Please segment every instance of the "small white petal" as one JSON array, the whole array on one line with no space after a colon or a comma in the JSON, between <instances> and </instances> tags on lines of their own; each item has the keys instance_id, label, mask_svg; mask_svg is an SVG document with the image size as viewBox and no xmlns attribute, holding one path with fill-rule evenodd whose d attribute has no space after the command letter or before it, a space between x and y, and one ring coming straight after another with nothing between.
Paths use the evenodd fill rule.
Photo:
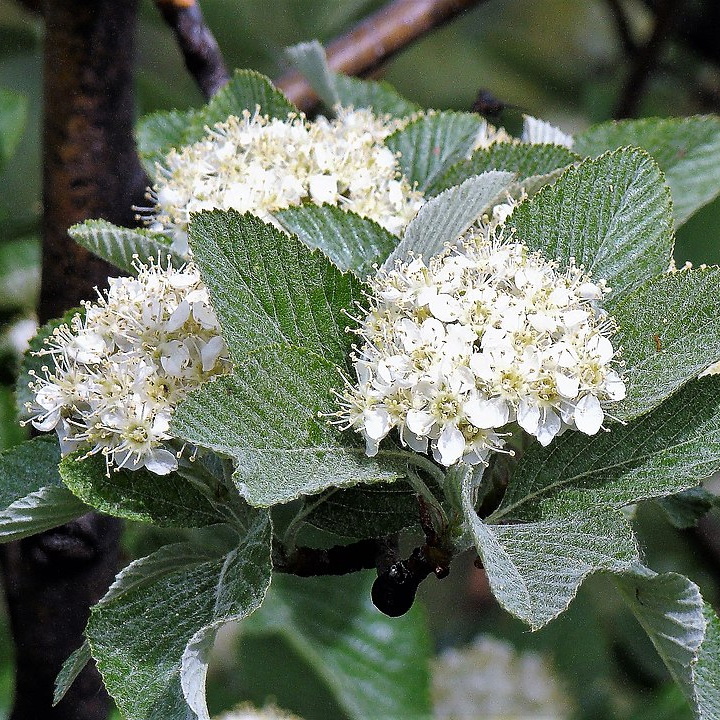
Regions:
<instances>
[{"instance_id":1,"label":"small white petal","mask_svg":"<svg viewBox=\"0 0 720 720\"><path fill-rule=\"evenodd\" d=\"M391 422L388 412L381 408L379 409L370 409L364 411L364 428L367 435L371 438L379 441L385 437L391 428Z\"/></svg>"},{"instance_id":2,"label":"small white petal","mask_svg":"<svg viewBox=\"0 0 720 720\"><path fill-rule=\"evenodd\" d=\"M606 376L603 388L609 399L613 401L618 401L623 400L626 396L626 388L625 384L619 375L614 371L610 371Z\"/></svg>"},{"instance_id":3,"label":"small white petal","mask_svg":"<svg viewBox=\"0 0 720 720\"><path fill-rule=\"evenodd\" d=\"M535 434L540 420L540 409L537 405L530 402L525 399L521 399L517 411L517 422L524 430L530 434Z\"/></svg>"},{"instance_id":4,"label":"small white petal","mask_svg":"<svg viewBox=\"0 0 720 720\"><path fill-rule=\"evenodd\" d=\"M406 422L408 429L417 436L426 436L430 431L435 421L433 416L425 411L412 409L407 412Z\"/></svg>"},{"instance_id":5,"label":"small white petal","mask_svg":"<svg viewBox=\"0 0 720 720\"><path fill-rule=\"evenodd\" d=\"M488 399L474 398L464 404L464 410L467 417L474 426L481 429L485 429L501 427L509 421L509 411L508 404L500 398Z\"/></svg>"},{"instance_id":6,"label":"small white petal","mask_svg":"<svg viewBox=\"0 0 720 720\"><path fill-rule=\"evenodd\" d=\"M454 424L447 424L441 433L437 441L437 449L439 456L439 460L443 465L448 466L455 464L461 458L464 453L465 447L465 439L461 431Z\"/></svg>"},{"instance_id":7,"label":"small white petal","mask_svg":"<svg viewBox=\"0 0 720 720\"><path fill-rule=\"evenodd\" d=\"M537 427L536 436L541 445L547 446L559 432L562 424L559 415L549 408L543 408L540 415L540 420Z\"/></svg>"},{"instance_id":8,"label":"small white petal","mask_svg":"<svg viewBox=\"0 0 720 720\"><path fill-rule=\"evenodd\" d=\"M148 471L158 475L165 475L177 469L178 465L177 458L175 454L166 450L157 448L151 451L145 458L144 465Z\"/></svg>"},{"instance_id":9,"label":"small white petal","mask_svg":"<svg viewBox=\"0 0 720 720\"><path fill-rule=\"evenodd\" d=\"M561 373L555 373L555 381L558 393L562 396L568 398L575 398L579 392L579 382L577 378L567 376Z\"/></svg>"},{"instance_id":10,"label":"small white petal","mask_svg":"<svg viewBox=\"0 0 720 720\"><path fill-rule=\"evenodd\" d=\"M575 424L578 430L589 435L593 435L598 432L602 424L604 418L604 414L599 401L595 395L587 394L577 402L574 417Z\"/></svg>"},{"instance_id":11,"label":"small white petal","mask_svg":"<svg viewBox=\"0 0 720 720\"><path fill-rule=\"evenodd\" d=\"M165 328L169 332L174 332L181 328L189 318L191 310L189 303L184 299L173 312L167 322Z\"/></svg>"}]
</instances>

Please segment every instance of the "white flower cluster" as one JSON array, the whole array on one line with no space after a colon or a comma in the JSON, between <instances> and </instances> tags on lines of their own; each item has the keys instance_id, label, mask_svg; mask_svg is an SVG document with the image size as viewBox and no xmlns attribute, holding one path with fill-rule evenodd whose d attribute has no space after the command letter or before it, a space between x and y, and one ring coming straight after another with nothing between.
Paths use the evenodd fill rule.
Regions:
<instances>
[{"instance_id":1,"label":"white flower cluster","mask_svg":"<svg viewBox=\"0 0 720 720\"><path fill-rule=\"evenodd\" d=\"M157 474L166 474L177 468L177 455L162 445L172 437L168 433L171 416L177 403L191 390L213 376L227 372L230 368L226 345L197 268L189 265L180 270L153 263L149 266L137 264L138 277L111 278L107 294L94 303L85 303L84 319L77 314L69 325L58 327L46 341L46 347L40 354L53 355L54 368L43 367L45 377L35 374L30 386L35 400L27 405L34 426L41 431L57 430L63 455L78 449L87 450L86 456L102 452L109 467L136 469L144 467Z\"/></svg>"},{"instance_id":2,"label":"white flower cluster","mask_svg":"<svg viewBox=\"0 0 720 720\"><path fill-rule=\"evenodd\" d=\"M543 655L531 651L518 652L512 645L491 637L480 635L466 648L444 650L434 662L432 670L434 711L435 720L468 720L472 718L484 718L488 720L558 720L572 716L572 707Z\"/></svg>"},{"instance_id":3,"label":"white flower cluster","mask_svg":"<svg viewBox=\"0 0 720 720\"><path fill-rule=\"evenodd\" d=\"M273 705L267 705L261 709L255 707L248 703L244 703L234 710L220 716L215 720L301 720L296 716L291 714Z\"/></svg>"},{"instance_id":4,"label":"white flower cluster","mask_svg":"<svg viewBox=\"0 0 720 720\"><path fill-rule=\"evenodd\" d=\"M290 114L285 121L245 111L241 117L232 116L225 122L215 125L204 139L167 155L165 167L158 167L159 179L151 194L157 206L148 210L147 221L153 229L172 233L174 252L187 255L187 229L191 213L216 208L252 212L271 222L274 211L307 201L338 206L374 220L394 234L400 234L423 202L422 194L412 189L400 172L396 156L382 141L399 127L399 121L375 116L368 110L340 110L336 119L319 118L311 123L302 115Z\"/></svg>"},{"instance_id":5,"label":"white flower cluster","mask_svg":"<svg viewBox=\"0 0 720 720\"><path fill-rule=\"evenodd\" d=\"M431 259L427 265L420 256L372 279L369 311L357 332L365 343L353 355L358 385L347 384L333 421L343 429L352 428L365 437L367 455L377 454L379 442L394 428L398 428L401 442L417 452L427 452L429 444L436 460L447 467L461 461L471 465L485 462L489 452L500 450L505 442L498 431L515 422L545 445L568 427L593 436L601 428L604 418L603 403L624 398L625 384L613 366L614 350L609 338L616 326L596 305L606 291L604 282L594 282L574 263L562 272L556 266L511 237L504 239L502 228L482 227L470 230L455 247Z\"/></svg>"}]
</instances>

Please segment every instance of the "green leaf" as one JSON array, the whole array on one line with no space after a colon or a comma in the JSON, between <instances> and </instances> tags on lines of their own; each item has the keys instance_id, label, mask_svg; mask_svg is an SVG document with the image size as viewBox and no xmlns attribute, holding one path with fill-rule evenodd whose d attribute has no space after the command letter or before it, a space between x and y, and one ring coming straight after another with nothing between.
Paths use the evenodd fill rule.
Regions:
<instances>
[{"instance_id":1,"label":"green leaf","mask_svg":"<svg viewBox=\"0 0 720 720\"><path fill-rule=\"evenodd\" d=\"M422 115L391 135L386 140L386 144L393 152L400 153L399 164L403 174L411 184L417 183L419 191L427 191L449 167L469 155L483 122L479 116L467 113L445 112L429 112Z\"/></svg>"},{"instance_id":2,"label":"green leaf","mask_svg":"<svg viewBox=\"0 0 720 720\"><path fill-rule=\"evenodd\" d=\"M576 138L574 149L584 155L594 155L623 146L634 146L641 147L651 154L665 174L673 199L675 222L676 227L682 224L701 207L715 198L720 192L720 119L716 116L697 116L685 118L649 118L605 123L591 127Z\"/></svg>"},{"instance_id":3,"label":"green leaf","mask_svg":"<svg viewBox=\"0 0 720 720\"><path fill-rule=\"evenodd\" d=\"M300 73L305 77L312 88L329 109L341 102L335 86L334 77L328 66L324 48L318 41L300 43L286 49L285 52L290 60Z\"/></svg>"},{"instance_id":4,"label":"green leaf","mask_svg":"<svg viewBox=\"0 0 720 720\"><path fill-rule=\"evenodd\" d=\"M396 450L383 450L374 458L366 457L364 445L355 432L339 432L324 416L338 409L333 394L343 383L335 365L304 349L279 346L263 348L247 356L236 366L234 374L207 383L183 401L176 410L170 428L174 436L234 458L237 464L235 479L242 495L253 505L268 506L289 501L305 494L314 494L330 487L347 487L362 483L388 482L404 476L407 454Z\"/></svg>"},{"instance_id":5,"label":"green leaf","mask_svg":"<svg viewBox=\"0 0 720 720\"><path fill-rule=\"evenodd\" d=\"M9 542L56 527L87 513L90 509L63 486L58 470L60 454L57 438L53 435L37 437L0 454L0 535L0 542Z\"/></svg>"},{"instance_id":6,"label":"green leaf","mask_svg":"<svg viewBox=\"0 0 720 720\"><path fill-rule=\"evenodd\" d=\"M408 117L419 111L420 107L408 101L400 95L388 83L363 80L332 72L328 65L324 48L316 41L296 45L286 50L296 68L305 76L312 88L328 108L332 108L337 104L346 107L371 109L377 116L387 114L399 118Z\"/></svg>"},{"instance_id":7,"label":"green leaf","mask_svg":"<svg viewBox=\"0 0 720 720\"><path fill-rule=\"evenodd\" d=\"M652 412L627 425L613 424L609 432L590 437L577 433L568 433L545 448L536 443L527 451L518 465L500 506L489 518L493 522L511 519L535 520L539 517L571 517L575 511L589 512L603 506L617 508L649 498L672 494L696 485L720 468L720 378L708 377L691 383Z\"/></svg>"},{"instance_id":8,"label":"green leaf","mask_svg":"<svg viewBox=\"0 0 720 720\"><path fill-rule=\"evenodd\" d=\"M401 618L390 618L381 614L370 602L371 573L357 573L351 576L316 578L275 577L263 607L242 625L243 635L280 636L307 664L308 668L328 689L348 716L354 720L366 720L370 718L411 718L419 720L430 717L428 664L430 645L423 615L417 606ZM276 681L281 687L285 680L280 676Z\"/></svg>"},{"instance_id":9,"label":"green leaf","mask_svg":"<svg viewBox=\"0 0 720 720\"><path fill-rule=\"evenodd\" d=\"M626 149L607 154L595 160L588 160L565 171L555 183L542 189L527 201L520 204L506 223L517 230L516 237L548 258L567 266L571 256L598 280L605 279L617 297L647 279L666 271L669 265L673 246L671 200L661 172L650 156L643 151Z\"/></svg>"},{"instance_id":10,"label":"green leaf","mask_svg":"<svg viewBox=\"0 0 720 720\"><path fill-rule=\"evenodd\" d=\"M237 70L231 81L214 96L204 108L182 112L176 111L156 113L140 120L137 132L138 146L145 166L152 178L156 173L155 162L164 165L166 156L170 151L201 140L206 134L206 128L225 121L232 115L240 116L245 109L254 114L257 105L261 114L284 120L290 112L297 112L297 108L263 75L251 70Z\"/></svg>"},{"instance_id":11,"label":"green leaf","mask_svg":"<svg viewBox=\"0 0 720 720\"><path fill-rule=\"evenodd\" d=\"M652 642L673 677L690 701L694 700L693 666L705 633L706 622L703 615L704 603L697 586L686 578L674 573L657 574L645 568L638 568L635 572L617 577L616 582L625 600Z\"/></svg>"},{"instance_id":12,"label":"green leaf","mask_svg":"<svg viewBox=\"0 0 720 720\"><path fill-rule=\"evenodd\" d=\"M137 275L137 270L133 265L136 254L141 262L147 263L149 259L160 260L163 264L168 257L175 267L180 267L185 263L182 259L172 254L170 247L170 239L162 235L143 229L133 229L116 226L106 220L89 220L73 226L67 232L75 241L95 254L111 263L121 270L132 275Z\"/></svg>"},{"instance_id":13,"label":"green leaf","mask_svg":"<svg viewBox=\"0 0 720 720\"><path fill-rule=\"evenodd\" d=\"M699 650L697 661L693 668L693 680L695 691L695 700L698 710L700 720L714 720L720 716L720 685L718 681L720 674L720 621L714 610L706 604L703 611L706 622L705 636Z\"/></svg>"},{"instance_id":14,"label":"green leaf","mask_svg":"<svg viewBox=\"0 0 720 720\"><path fill-rule=\"evenodd\" d=\"M60 473L67 487L80 499L102 512L127 519L150 523L162 527L200 527L226 521L229 513L223 510L221 503L223 498L219 483L212 484L209 477L196 477L194 483L177 471L163 476L142 469L137 470L113 469L108 472L104 456L97 454L80 461L76 458L83 453L77 453L63 459L60 465Z\"/></svg>"},{"instance_id":15,"label":"green leaf","mask_svg":"<svg viewBox=\"0 0 720 720\"><path fill-rule=\"evenodd\" d=\"M578 511L570 517L543 519L539 521L520 524L488 525L479 518L474 508L472 484L467 478L463 483L462 494L463 512L473 541L485 568L492 592L506 610L530 625L534 630L540 628L566 609L586 576L600 570L619 572L626 570L639 560L638 550L630 527L620 513L599 507L593 512Z\"/></svg>"},{"instance_id":16,"label":"green leaf","mask_svg":"<svg viewBox=\"0 0 720 720\"><path fill-rule=\"evenodd\" d=\"M360 79L339 74L335 74L335 87L341 105L345 107L362 108L369 108L377 115L388 114L393 117L398 118L410 117L421 110L420 106L405 99L388 83Z\"/></svg>"},{"instance_id":17,"label":"green leaf","mask_svg":"<svg viewBox=\"0 0 720 720\"><path fill-rule=\"evenodd\" d=\"M408 485L399 481L393 484L374 486L359 486L343 490L330 490L325 499L319 498L317 506L306 516L305 521L317 528L348 537L358 538L379 537L419 524L418 502L416 492Z\"/></svg>"},{"instance_id":18,"label":"green leaf","mask_svg":"<svg viewBox=\"0 0 720 720\"><path fill-rule=\"evenodd\" d=\"M627 390L627 398L614 406L610 413L626 421L651 410L685 383L694 378L720 357L720 314L717 309L720 295L720 268L712 267L696 270L668 273L652 279L609 308L620 326L612 344L621 347Z\"/></svg>"},{"instance_id":19,"label":"green leaf","mask_svg":"<svg viewBox=\"0 0 720 720\"><path fill-rule=\"evenodd\" d=\"M270 524L266 511L247 511L243 529L220 525L196 531L189 541L164 547L147 557L134 562L122 571L106 596L92 610L86 634L106 686L127 720L193 717L186 707L180 715L179 689L184 655L188 648L208 640L222 624L246 617L261 604L270 581ZM200 676L186 677L184 690L200 720L208 719L203 693L204 675L201 671Z\"/></svg>"},{"instance_id":20,"label":"green leaf","mask_svg":"<svg viewBox=\"0 0 720 720\"><path fill-rule=\"evenodd\" d=\"M91 659L91 653L89 644L86 639L81 646L70 655L64 663L55 681L53 699L52 703L53 707L59 703L63 698L84 668Z\"/></svg>"},{"instance_id":21,"label":"green leaf","mask_svg":"<svg viewBox=\"0 0 720 720\"><path fill-rule=\"evenodd\" d=\"M676 494L660 498L657 501L675 528L686 529L696 526L699 519L720 503L720 498L701 487L693 487Z\"/></svg>"},{"instance_id":22,"label":"green leaf","mask_svg":"<svg viewBox=\"0 0 720 720\"><path fill-rule=\"evenodd\" d=\"M300 240L311 249L319 249L335 265L342 271L350 271L362 279L374 272L373 265L382 263L398 243L398 238L374 221L334 206L324 205L306 204L277 211L273 214L286 230L297 235Z\"/></svg>"},{"instance_id":23,"label":"green leaf","mask_svg":"<svg viewBox=\"0 0 720 720\"><path fill-rule=\"evenodd\" d=\"M449 168L433 186L433 193L461 183L468 177L492 170L503 170L515 173L521 184L523 179L535 176L546 175L580 160L580 156L562 146L547 144L514 143L496 142L488 147L476 150L469 159L464 159Z\"/></svg>"},{"instance_id":24,"label":"green leaf","mask_svg":"<svg viewBox=\"0 0 720 720\"><path fill-rule=\"evenodd\" d=\"M447 189L424 204L409 224L401 241L383 264L383 268L392 269L397 261L409 261L412 253L417 256L422 255L426 262L444 249L446 243L453 243L485 212L501 201L503 192L507 190L514 177L511 173L492 171L465 179L459 186Z\"/></svg>"},{"instance_id":25,"label":"green leaf","mask_svg":"<svg viewBox=\"0 0 720 720\"><path fill-rule=\"evenodd\" d=\"M0 172L13 154L22 135L26 123L27 107L27 101L25 97L13 91L0 88Z\"/></svg>"},{"instance_id":26,"label":"green leaf","mask_svg":"<svg viewBox=\"0 0 720 720\"><path fill-rule=\"evenodd\" d=\"M233 211L214 211L195 216L190 226L190 244L220 323L232 357L237 365L247 353L271 344L288 344L305 347L341 367L346 365L352 338L345 330L348 323L347 312L364 299L362 286L353 275L341 273L321 252L309 250L304 244L254 216Z\"/></svg>"}]
</instances>

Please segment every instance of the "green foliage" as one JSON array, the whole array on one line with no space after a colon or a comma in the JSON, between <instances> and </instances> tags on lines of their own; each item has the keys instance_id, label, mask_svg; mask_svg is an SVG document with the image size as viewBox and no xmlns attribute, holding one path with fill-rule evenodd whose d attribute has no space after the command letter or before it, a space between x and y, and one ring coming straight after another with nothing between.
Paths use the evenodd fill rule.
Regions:
<instances>
[{"instance_id":1,"label":"green foliage","mask_svg":"<svg viewBox=\"0 0 720 720\"><path fill-rule=\"evenodd\" d=\"M652 155L664 173L672 194L676 227L681 225L700 208L715 198L720 190L720 118L713 116L697 116L685 118L646 118L639 120L612 121L593 126L576 138L574 149L582 155L594 156L621 146L635 146L643 148Z\"/></svg>"},{"instance_id":2,"label":"green foliage","mask_svg":"<svg viewBox=\"0 0 720 720\"><path fill-rule=\"evenodd\" d=\"M664 511L674 527L681 529L686 529L696 526L698 521L702 517L714 507L718 505L720 498L702 487L693 487L679 493L660 498L657 502Z\"/></svg>"},{"instance_id":3,"label":"green foliage","mask_svg":"<svg viewBox=\"0 0 720 720\"><path fill-rule=\"evenodd\" d=\"M664 274L650 280L609 308L619 325L615 341L622 349L622 357L625 364L627 395L625 400L613 406L611 413L620 419L627 420L647 412L705 369L720 356L720 315L717 310L717 300L720 295L720 268L714 267L702 269Z\"/></svg>"},{"instance_id":4,"label":"green foliage","mask_svg":"<svg viewBox=\"0 0 720 720\"><path fill-rule=\"evenodd\" d=\"M362 285L350 274L343 274L321 252L311 251L300 242L249 214L215 211L196 216L190 227L190 244L221 325L233 359L240 363L246 354L272 344L298 345L341 367L345 364L352 337L344 331L348 321L345 313L363 298Z\"/></svg>"},{"instance_id":5,"label":"green foliage","mask_svg":"<svg viewBox=\"0 0 720 720\"><path fill-rule=\"evenodd\" d=\"M432 188L435 182L453 165L470 154L478 134L482 128L483 120L478 116L467 113L431 111L416 118L387 138L385 143L393 152L400 153L399 162L401 171L411 184L417 183L418 189L424 192Z\"/></svg>"},{"instance_id":6,"label":"green foliage","mask_svg":"<svg viewBox=\"0 0 720 720\"><path fill-rule=\"evenodd\" d=\"M356 720L411 717L419 720L430 717L428 690L428 663L430 648L422 612L416 607L403 618L388 618L375 609L368 598L372 578L369 572L340 578L300 578L281 576L275 578L263 608L242 624L243 636L282 637L306 663L308 672L319 679L349 718ZM289 679L280 677L274 681L282 687ZM294 668L290 667L286 670L292 681ZM297 682L306 682L298 677Z\"/></svg>"},{"instance_id":7,"label":"green foliage","mask_svg":"<svg viewBox=\"0 0 720 720\"><path fill-rule=\"evenodd\" d=\"M335 265L343 272L350 271L360 278L364 278L373 272L373 265L382 263L393 250L399 241L397 237L372 220L334 206L324 205L305 204L276 211L274 215L286 230L297 235L300 240L311 249L318 249Z\"/></svg>"},{"instance_id":8,"label":"green foliage","mask_svg":"<svg viewBox=\"0 0 720 720\"><path fill-rule=\"evenodd\" d=\"M84 668L91 659L91 652L89 643L85 640L81 646L71 654L63 664L62 668L56 679L53 697L53 706L60 702Z\"/></svg>"},{"instance_id":9,"label":"green foliage","mask_svg":"<svg viewBox=\"0 0 720 720\"><path fill-rule=\"evenodd\" d=\"M58 469L60 454L57 438L53 436L35 438L0 454L0 535L0 542L9 542L56 527L88 512L90 508L80 501L62 485Z\"/></svg>"},{"instance_id":10,"label":"green foliage","mask_svg":"<svg viewBox=\"0 0 720 720\"><path fill-rule=\"evenodd\" d=\"M175 111L156 113L142 119L138 127L137 136L140 153L147 171L153 177L156 172L155 163L163 164L169 151L201 140L206 134L205 128L227 120L230 115L240 116L244 110L254 113L258 105L262 114L285 119L289 113L298 111L279 90L274 87L268 78L252 70L238 70L230 82L213 97L208 104L199 110L193 109L185 112Z\"/></svg>"},{"instance_id":11,"label":"green foliage","mask_svg":"<svg viewBox=\"0 0 720 720\"><path fill-rule=\"evenodd\" d=\"M422 255L426 262L433 256L443 251L446 243L454 243L477 219L503 199L503 195L508 189L514 177L511 173L494 171L489 171L480 175L469 177L459 185L445 190L422 206L415 217L409 224L401 241L385 261L384 268L392 269L397 261L409 262L411 254Z\"/></svg>"},{"instance_id":12,"label":"green foliage","mask_svg":"<svg viewBox=\"0 0 720 720\"><path fill-rule=\"evenodd\" d=\"M720 687L717 680L720 675L720 621L715 611L706 604L703 610L706 622L705 635L698 653L697 662L693 668L693 678L695 690L695 700L698 710L699 720L712 720L720 715Z\"/></svg>"},{"instance_id":13,"label":"green foliage","mask_svg":"<svg viewBox=\"0 0 720 720\"><path fill-rule=\"evenodd\" d=\"M261 604L270 581L270 526L266 512L249 509L236 527L217 525L199 530L186 542L166 546L147 557L134 562L122 571L104 598L93 608L86 632L92 652L107 687L127 720L173 720L190 717L182 691L200 720L208 718L204 697L204 666L207 661L205 654L217 629L224 623L245 617Z\"/></svg>"},{"instance_id":14,"label":"green foliage","mask_svg":"<svg viewBox=\"0 0 720 720\"><path fill-rule=\"evenodd\" d=\"M561 146L549 144L535 144L516 142L498 142L475 151L470 158L462 160L449 168L433 186L433 193L459 184L468 177L492 170L503 170L515 173L521 184L528 178L550 174L580 160L580 156Z\"/></svg>"},{"instance_id":15,"label":"green foliage","mask_svg":"<svg viewBox=\"0 0 720 720\"><path fill-rule=\"evenodd\" d=\"M26 98L15 92L0 87L0 172L14 152L22 135L25 126L27 110L27 103Z\"/></svg>"},{"instance_id":16,"label":"green foliage","mask_svg":"<svg viewBox=\"0 0 720 720\"><path fill-rule=\"evenodd\" d=\"M516 229L516 238L565 266L571 257L584 266L594 279L606 279L616 298L648 278L666 271L670 263L672 250L672 216L670 195L660 171L650 156L641 151L625 149L606 154L595 160L586 160L578 166L569 168L555 183L544 188L526 202L519 206L507 222Z\"/></svg>"},{"instance_id":17,"label":"green foliage","mask_svg":"<svg viewBox=\"0 0 720 720\"><path fill-rule=\"evenodd\" d=\"M220 483L207 473L201 474L200 463L184 473L176 472L162 477L143 468L134 471L114 468L106 470L106 458L97 454L83 460L78 459L79 452L60 461L59 471L65 484L77 497L104 513L123 518L143 522L148 522L161 527L201 527L228 520L229 512L222 507L227 492Z\"/></svg>"},{"instance_id":18,"label":"green foliage","mask_svg":"<svg viewBox=\"0 0 720 720\"><path fill-rule=\"evenodd\" d=\"M132 229L116 226L106 220L89 220L69 228L68 234L77 242L98 256L106 260L124 272L135 275L137 271L133 264L135 255L140 262L146 263L151 259L163 262L169 259L175 267L181 267L184 261L171 253L169 239L163 235L143 229Z\"/></svg>"},{"instance_id":19,"label":"green foliage","mask_svg":"<svg viewBox=\"0 0 720 720\"><path fill-rule=\"evenodd\" d=\"M180 404L171 422L171 431L175 436L235 459L238 465L234 476L241 494L253 505L266 506L289 501L305 494L313 494L330 487L347 487L361 483L388 482L404 476L409 453L384 448L373 458L366 457L364 445L355 434L341 432L329 424L325 416L336 410L333 392L342 386L340 374L333 364L308 350L286 346L269 346L247 355L237 364L233 375L206 384Z\"/></svg>"}]
</instances>

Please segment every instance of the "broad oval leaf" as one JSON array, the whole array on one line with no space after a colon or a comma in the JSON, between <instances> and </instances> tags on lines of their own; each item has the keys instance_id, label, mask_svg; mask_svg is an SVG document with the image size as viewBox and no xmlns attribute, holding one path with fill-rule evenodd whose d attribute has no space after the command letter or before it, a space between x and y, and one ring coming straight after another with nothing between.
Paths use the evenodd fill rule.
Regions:
<instances>
[{"instance_id":1,"label":"broad oval leaf","mask_svg":"<svg viewBox=\"0 0 720 720\"><path fill-rule=\"evenodd\" d=\"M531 249L542 252L545 257L566 266L572 257L597 279L605 279L613 291L613 296L618 296L651 277L666 271L670 263L673 244L671 198L659 168L648 154L641 150L623 149L580 164L565 171L555 183L545 187L532 197L519 205L505 225L516 229L515 236Z\"/></svg>"},{"instance_id":2,"label":"broad oval leaf","mask_svg":"<svg viewBox=\"0 0 720 720\"><path fill-rule=\"evenodd\" d=\"M195 482L190 481L177 472L161 476L142 468L138 470L113 469L108 470L104 456L96 454L80 461L75 454L64 458L60 464L60 472L65 483L76 496L98 510L107 514L141 522L148 522L161 527L200 527L228 520L229 512L222 505L222 499L220 483L212 483L210 478L200 478Z\"/></svg>"},{"instance_id":3,"label":"broad oval leaf","mask_svg":"<svg viewBox=\"0 0 720 720\"><path fill-rule=\"evenodd\" d=\"M618 331L613 340L614 345L621 347L628 396L612 408L611 413L620 419L627 420L647 412L657 405L688 381L694 378L720 357L720 268L711 267L696 270L667 273L652 279L609 308L618 323Z\"/></svg>"},{"instance_id":4,"label":"broad oval leaf","mask_svg":"<svg viewBox=\"0 0 720 720\"><path fill-rule=\"evenodd\" d=\"M501 505L488 519L493 522L558 517L571 517L574 512L589 512L602 507L618 508L649 498L672 494L696 485L720 469L720 378L708 377L692 383L650 413L626 425L613 424L608 432L589 437L578 432L568 433L545 448L536 443L525 453L510 481Z\"/></svg>"},{"instance_id":5,"label":"broad oval leaf","mask_svg":"<svg viewBox=\"0 0 720 720\"><path fill-rule=\"evenodd\" d=\"M312 251L299 241L252 215L229 211L211 211L194 216L190 228L190 243L234 361L241 364L245 355L261 347L273 344L287 344L305 347L341 367L346 366L352 337L345 331L348 321L347 312L364 299L363 286L351 273L344 274L319 251Z\"/></svg>"},{"instance_id":6,"label":"broad oval leaf","mask_svg":"<svg viewBox=\"0 0 720 720\"><path fill-rule=\"evenodd\" d=\"M16 446L0 454L0 542L9 542L54 528L89 512L90 508L73 495L62 483L58 468L60 453L57 437L53 435L38 437Z\"/></svg>"},{"instance_id":7,"label":"broad oval leaf","mask_svg":"<svg viewBox=\"0 0 720 720\"><path fill-rule=\"evenodd\" d=\"M264 640L281 637L305 661L301 676L294 667L287 667L269 691L280 696L292 693L296 683L309 673L317 677L351 720L367 720L371 718L411 718L415 720L428 720L430 716L428 661L430 646L424 614L417 605L401 618L390 618L380 613L369 600L374 573L356 573L350 576L314 578L276 576L263 607L242 624L242 638Z\"/></svg>"},{"instance_id":8,"label":"broad oval leaf","mask_svg":"<svg viewBox=\"0 0 720 720\"><path fill-rule=\"evenodd\" d=\"M407 454L398 450L381 450L375 458L366 457L364 445L355 432L339 432L325 417L337 409L333 393L343 385L337 367L305 349L278 346L264 348L245 357L232 375L209 382L193 393L180 404L171 423L171 431L175 436L235 459L237 467L234 477L243 496L253 505L266 506L287 502L304 494L313 494L331 487L347 487L362 483L388 482L404 476Z\"/></svg>"},{"instance_id":9,"label":"broad oval leaf","mask_svg":"<svg viewBox=\"0 0 720 720\"><path fill-rule=\"evenodd\" d=\"M469 155L484 122L479 116L468 113L430 111L421 115L387 138L385 143L393 152L400 153L399 162L402 173L412 184L417 183L418 190L425 191L452 165Z\"/></svg>"},{"instance_id":10,"label":"broad oval leaf","mask_svg":"<svg viewBox=\"0 0 720 720\"><path fill-rule=\"evenodd\" d=\"M417 256L422 255L426 263L445 248L446 243L455 243L460 235L464 232L485 212L503 200L503 193L507 191L514 178L513 173L490 171L464 180L460 185L447 189L427 202L409 224L402 239L382 265L384 269L392 269L397 261L409 262L412 253Z\"/></svg>"},{"instance_id":11,"label":"broad oval leaf","mask_svg":"<svg viewBox=\"0 0 720 720\"><path fill-rule=\"evenodd\" d=\"M270 524L266 511L248 510L243 528L219 525L196 531L188 542L166 546L147 557L134 562L121 572L106 596L92 610L86 633L92 652L107 688L127 720L194 717L180 695L182 658L188 645L201 633L211 633L222 624L246 617L261 604L270 582ZM193 696L197 709L202 707L200 688Z\"/></svg>"},{"instance_id":12,"label":"broad oval leaf","mask_svg":"<svg viewBox=\"0 0 720 720\"><path fill-rule=\"evenodd\" d=\"M89 220L73 226L68 231L68 235L81 245L126 273L136 276L137 270L133 264L136 259L146 264L150 259L164 263L169 259L175 267L181 267L185 261L172 253L170 247L170 239L160 234L143 229L133 229L116 226L106 220Z\"/></svg>"},{"instance_id":13,"label":"broad oval leaf","mask_svg":"<svg viewBox=\"0 0 720 720\"><path fill-rule=\"evenodd\" d=\"M534 144L515 142L496 142L487 147L476 150L470 158L462 160L449 168L433 186L433 193L459 184L468 177L492 170L504 170L514 173L522 184L522 180L530 177L547 175L576 162L580 160L580 156L562 146L547 144Z\"/></svg>"},{"instance_id":14,"label":"broad oval leaf","mask_svg":"<svg viewBox=\"0 0 720 720\"><path fill-rule=\"evenodd\" d=\"M310 203L277 211L273 214L286 230L297 235L300 240L311 249L318 249L335 265L343 272L350 271L360 278L364 278L374 272L373 266L382 264L398 243L398 238L374 221L331 205L315 205Z\"/></svg>"},{"instance_id":15,"label":"broad oval leaf","mask_svg":"<svg viewBox=\"0 0 720 720\"><path fill-rule=\"evenodd\" d=\"M650 153L664 172L672 194L676 227L682 224L700 208L715 198L720 192L720 118L716 116L696 116L685 118L647 118L636 120L612 121L591 127L576 138L574 149L584 155L594 155L623 146L635 146L643 148Z\"/></svg>"},{"instance_id":16,"label":"broad oval leaf","mask_svg":"<svg viewBox=\"0 0 720 720\"><path fill-rule=\"evenodd\" d=\"M493 594L506 610L537 630L566 609L586 576L597 571L623 572L639 561L638 550L630 527L620 513L606 508L589 513L578 511L570 517L543 519L539 521L520 524L490 525L480 519L474 508L471 485L467 480L463 483L462 496L463 511L468 528L487 574Z\"/></svg>"}]
</instances>

